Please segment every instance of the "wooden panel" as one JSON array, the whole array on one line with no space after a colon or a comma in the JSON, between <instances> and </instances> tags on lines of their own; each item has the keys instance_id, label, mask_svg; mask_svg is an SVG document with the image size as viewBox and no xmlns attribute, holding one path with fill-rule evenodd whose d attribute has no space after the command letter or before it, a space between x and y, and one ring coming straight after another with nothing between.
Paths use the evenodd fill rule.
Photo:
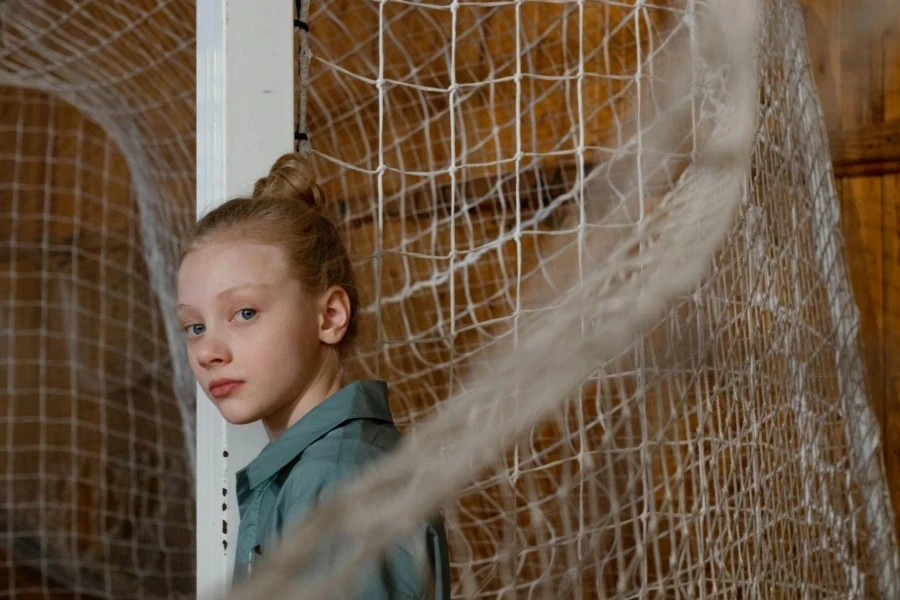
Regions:
<instances>
[{"instance_id":1,"label":"wooden panel","mask_svg":"<svg viewBox=\"0 0 900 600\"><path fill-rule=\"evenodd\" d=\"M871 176L894 173L900 171L900 120L829 132L829 139L833 166L836 176Z\"/></svg>"},{"instance_id":2,"label":"wooden panel","mask_svg":"<svg viewBox=\"0 0 900 600\"><path fill-rule=\"evenodd\" d=\"M840 31L840 0L803 0L802 5L807 34L811 68L822 106L827 129L831 131L839 131L841 126L840 103Z\"/></svg>"},{"instance_id":3,"label":"wooden panel","mask_svg":"<svg viewBox=\"0 0 900 600\"><path fill-rule=\"evenodd\" d=\"M841 183L841 202L843 231L846 243L852 289L860 312L860 333L867 369L868 381L873 404L879 414L883 409L883 371L882 359L884 300L882 290L883 264L882 237L883 210L882 205L882 182L880 177L845 178Z\"/></svg>"},{"instance_id":4,"label":"wooden panel","mask_svg":"<svg viewBox=\"0 0 900 600\"><path fill-rule=\"evenodd\" d=\"M871 125L883 122L883 106L884 102L883 83L883 57L881 36L875 31L867 30L868 20L867 11L875 8L875 0L844 0L841 4L840 18L842 25L840 43L841 48L840 101L841 127L843 131L854 130L864 125Z\"/></svg>"},{"instance_id":5,"label":"wooden panel","mask_svg":"<svg viewBox=\"0 0 900 600\"><path fill-rule=\"evenodd\" d=\"M882 420L885 466L895 514L900 516L900 166L894 174L883 177L883 201L884 211L883 236L884 275L883 284L885 308L883 362L885 378ZM900 122L900 9L896 11L887 27L883 38L884 89L885 98L884 107L886 121ZM900 518L895 523L895 529L900 536ZM900 150L900 141L895 140L896 148Z\"/></svg>"},{"instance_id":6,"label":"wooden panel","mask_svg":"<svg viewBox=\"0 0 900 600\"><path fill-rule=\"evenodd\" d=\"M895 511L900 514L900 346L900 3L878 0L804 0L812 69L819 91L830 139L833 165L841 198L843 224L852 286L861 316L861 336L873 404L882 426L885 463Z\"/></svg>"},{"instance_id":7,"label":"wooden panel","mask_svg":"<svg viewBox=\"0 0 900 600\"><path fill-rule=\"evenodd\" d=\"M900 174L883 177L884 222L883 227L884 270L883 279L884 305L885 311L883 330L884 341L882 359L885 379L883 405L881 416L887 478L891 492L895 514L900 515ZM895 521L895 528L900 536L900 521Z\"/></svg>"},{"instance_id":8,"label":"wooden panel","mask_svg":"<svg viewBox=\"0 0 900 600\"><path fill-rule=\"evenodd\" d=\"M852 287L861 315L861 336L873 404L882 427L885 464L895 512L900 515L900 4L891 0L803 0L811 62L829 132L833 163L842 205L842 215Z\"/></svg>"}]
</instances>

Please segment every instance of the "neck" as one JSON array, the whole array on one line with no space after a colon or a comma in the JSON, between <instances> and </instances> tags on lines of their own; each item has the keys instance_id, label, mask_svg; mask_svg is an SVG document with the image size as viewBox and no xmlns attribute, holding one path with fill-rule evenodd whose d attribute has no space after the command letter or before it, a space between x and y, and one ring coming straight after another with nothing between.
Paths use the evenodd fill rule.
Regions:
<instances>
[{"instance_id":1,"label":"neck","mask_svg":"<svg viewBox=\"0 0 900 600\"><path fill-rule=\"evenodd\" d=\"M313 409L339 390L341 386L340 368L338 362L327 361L314 379L301 395L293 402L262 420L270 441L278 439L285 431Z\"/></svg>"}]
</instances>

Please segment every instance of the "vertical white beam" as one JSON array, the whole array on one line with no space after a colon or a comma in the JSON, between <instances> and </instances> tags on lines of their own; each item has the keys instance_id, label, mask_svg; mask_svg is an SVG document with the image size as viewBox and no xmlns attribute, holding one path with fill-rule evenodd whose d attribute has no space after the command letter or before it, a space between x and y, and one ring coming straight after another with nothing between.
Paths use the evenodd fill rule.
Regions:
<instances>
[{"instance_id":1,"label":"vertical white beam","mask_svg":"<svg viewBox=\"0 0 900 600\"><path fill-rule=\"evenodd\" d=\"M199 217L232 196L248 194L255 179L264 175L277 157L293 148L294 75L293 6L290 0L197 0L197 213ZM239 518L234 491L235 473L253 459L267 441L261 424L239 427L227 425L199 387L197 393L197 524L197 596L201 599L221 594L230 584Z\"/></svg>"}]
</instances>

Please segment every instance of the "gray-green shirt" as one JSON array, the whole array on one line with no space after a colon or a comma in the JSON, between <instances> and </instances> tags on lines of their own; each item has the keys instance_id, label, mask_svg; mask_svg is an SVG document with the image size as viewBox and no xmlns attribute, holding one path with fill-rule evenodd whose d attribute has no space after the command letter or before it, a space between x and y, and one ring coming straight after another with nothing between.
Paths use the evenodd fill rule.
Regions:
<instances>
[{"instance_id":1,"label":"gray-green shirt","mask_svg":"<svg viewBox=\"0 0 900 600\"><path fill-rule=\"evenodd\" d=\"M257 458L237 474L237 494L240 516L234 575L235 584L246 577L253 564L278 538L285 527L291 525L317 503L325 502L340 482L371 461L391 451L400 439L389 409L386 384L382 381L365 380L352 383L325 400L264 448ZM420 598L450 599L449 558L446 533L440 517L421 525L411 538L396 541L379 561L361 569L355 598L370 600Z\"/></svg>"}]
</instances>

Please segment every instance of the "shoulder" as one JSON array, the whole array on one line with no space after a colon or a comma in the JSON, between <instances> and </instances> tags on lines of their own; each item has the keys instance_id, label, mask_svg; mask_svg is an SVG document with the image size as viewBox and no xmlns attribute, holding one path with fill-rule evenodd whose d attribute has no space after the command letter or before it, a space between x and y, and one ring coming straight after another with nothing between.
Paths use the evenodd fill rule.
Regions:
<instances>
[{"instance_id":1,"label":"shoulder","mask_svg":"<svg viewBox=\"0 0 900 600\"><path fill-rule=\"evenodd\" d=\"M400 440L400 434L392 424L388 422L358 418L333 429L307 447L292 467L285 480L281 495L287 500L296 499L316 499L340 481L363 468L372 461L392 451Z\"/></svg>"},{"instance_id":2,"label":"shoulder","mask_svg":"<svg viewBox=\"0 0 900 600\"><path fill-rule=\"evenodd\" d=\"M272 529L271 533L280 532L289 522L293 521L334 493L340 483L357 473L373 460L388 453L398 442L401 434L388 422L354 420L332 430L308 446L288 470L280 475L281 483L276 494L271 520L267 523Z\"/></svg>"},{"instance_id":3,"label":"shoulder","mask_svg":"<svg viewBox=\"0 0 900 600\"><path fill-rule=\"evenodd\" d=\"M400 434L392 424L387 422L367 419L358 419L349 421L333 429L305 449L295 467L301 470L305 468L304 464L329 464L341 471L354 470L381 456L390 453L400 440Z\"/></svg>"}]
</instances>

